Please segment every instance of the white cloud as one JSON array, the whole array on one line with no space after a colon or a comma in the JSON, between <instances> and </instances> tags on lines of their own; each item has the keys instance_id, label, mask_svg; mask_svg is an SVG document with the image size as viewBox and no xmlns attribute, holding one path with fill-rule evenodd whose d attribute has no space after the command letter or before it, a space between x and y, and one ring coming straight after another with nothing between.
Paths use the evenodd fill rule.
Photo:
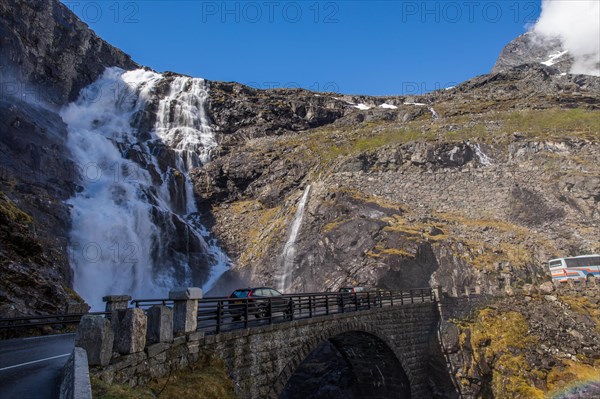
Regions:
<instances>
[{"instance_id":1,"label":"white cloud","mask_svg":"<svg viewBox=\"0 0 600 399\"><path fill-rule=\"evenodd\" d=\"M559 37L565 50L567 50L574 59L574 64L570 72L573 73L600 76L600 0L542 0L542 12L538 21L533 28L534 32L540 35L548 37Z\"/></svg>"}]
</instances>

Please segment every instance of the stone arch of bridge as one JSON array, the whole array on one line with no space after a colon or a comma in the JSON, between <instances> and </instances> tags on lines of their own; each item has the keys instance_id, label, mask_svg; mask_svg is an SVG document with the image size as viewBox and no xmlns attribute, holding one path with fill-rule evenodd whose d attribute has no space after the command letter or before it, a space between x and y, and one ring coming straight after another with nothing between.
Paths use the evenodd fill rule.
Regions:
<instances>
[{"instance_id":1,"label":"stone arch of bridge","mask_svg":"<svg viewBox=\"0 0 600 399\"><path fill-rule=\"evenodd\" d=\"M278 399L281 395L290 379L303 362L318 348L326 342L331 342L344 355L342 346L344 345L338 338L354 334L370 336L375 340L380 342L393 356L401 368L400 372L404 375L407 380L409 387L413 385L414 377L403 354L388 338L382 335L380 331L368 324L356 322L342 323L337 322L335 326L322 329L320 332L307 338L305 342L290 359L272 386L269 397L274 399Z\"/></svg>"}]
</instances>

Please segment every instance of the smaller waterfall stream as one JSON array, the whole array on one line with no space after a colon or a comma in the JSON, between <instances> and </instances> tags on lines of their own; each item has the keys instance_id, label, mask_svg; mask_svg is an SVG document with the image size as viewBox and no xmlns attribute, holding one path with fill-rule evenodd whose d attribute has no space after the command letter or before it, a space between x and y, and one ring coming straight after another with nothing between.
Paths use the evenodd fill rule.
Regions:
<instances>
[{"instance_id":1,"label":"smaller waterfall stream","mask_svg":"<svg viewBox=\"0 0 600 399\"><path fill-rule=\"evenodd\" d=\"M277 283L277 289L281 292L285 293L291 285L293 268L296 256L296 251L295 244L301 227L304 214L304 210L308 200L311 187L308 184L298 204L294 218L290 230L289 235L283 250L283 255L282 268Z\"/></svg>"},{"instance_id":2,"label":"smaller waterfall stream","mask_svg":"<svg viewBox=\"0 0 600 399\"><path fill-rule=\"evenodd\" d=\"M486 166L492 165L492 159L486 154L485 154L481 148L480 144L475 144L474 147L475 153L481 164L481 165Z\"/></svg>"}]
</instances>

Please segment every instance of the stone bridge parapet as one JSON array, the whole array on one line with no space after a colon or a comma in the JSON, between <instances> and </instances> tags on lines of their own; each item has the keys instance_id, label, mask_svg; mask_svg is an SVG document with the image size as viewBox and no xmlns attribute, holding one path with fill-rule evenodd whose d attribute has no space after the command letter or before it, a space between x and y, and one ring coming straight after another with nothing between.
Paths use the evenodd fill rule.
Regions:
<instances>
[{"instance_id":1,"label":"stone bridge parapet","mask_svg":"<svg viewBox=\"0 0 600 399\"><path fill-rule=\"evenodd\" d=\"M222 359L233 381L237 395L241 398L279 398L296 371L315 350L327 342L337 348L351 369L358 389L374 393L377 398L398 397L398 392L405 390L405 397L420 398L432 396L428 379L431 365L432 343L437 343L437 329L439 321L439 302L431 301L339 313L258 326L210 335L197 331L175 334L171 342L158 342L149 344L142 350L113 356L109 364L97 365L91 368L91 373L107 383L119 383L133 386L145 384L152 379L164 376L173 370L182 369L208 355ZM148 329L154 323L148 322Z\"/></svg>"},{"instance_id":2,"label":"stone bridge parapet","mask_svg":"<svg viewBox=\"0 0 600 399\"><path fill-rule=\"evenodd\" d=\"M362 332L374 336L387 345L395 354L410 382L412 397L427 397L427 371L429 356L429 340L436 330L436 324L438 319L436 305L432 303L422 303L393 308L386 308L325 316L244 330L240 330L213 336L205 336L203 347L219 355L227 366L236 385L236 389L242 398L278 398L286 383L303 360L322 343L344 333L353 332Z\"/></svg>"}]
</instances>

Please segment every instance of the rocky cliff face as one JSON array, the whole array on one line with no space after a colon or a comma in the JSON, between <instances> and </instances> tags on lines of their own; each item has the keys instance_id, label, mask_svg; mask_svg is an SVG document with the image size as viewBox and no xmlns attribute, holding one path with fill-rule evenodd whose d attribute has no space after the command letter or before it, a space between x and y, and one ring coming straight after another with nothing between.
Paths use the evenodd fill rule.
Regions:
<instances>
[{"instance_id":1,"label":"rocky cliff face","mask_svg":"<svg viewBox=\"0 0 600 399\"><path fill-rule=\"evenodd\" d=\"M62 202L72 195L75 189L74 180L77 174L73 162L64 157L67 132L65 124L56 113L15 99L0 100L0 202L0 217L3 221L0 239L0 265L2 272L2 282L0 286L0 314L7 316L25 314L34 309L44 312L64 311L68 302L77 299L77 295L70 289L72 276L67 253L67 236L70 218L68 209ZM19 209L17 214L10 209Z\"/></svg>"},{"instance_id":2,"label":"rocky cliff face","mask_svg":"<svg viewBox=\"0 0 600 399\"><path fill-rule=\"evenodd\" d=\"M49 104L60 106L76 99L81 89L94 81L107 67L116 66L126 69L133 69L138 66L128 55L110 45L96 35L93 31L58 0L7 0L0 3L0 51L1 81L3 85L3 95L13 94Z\"/></svg>"},{"instance_id":3,"label":"rocky cliff face","mask_svg":"<svg viewBox=\"0 0 600 399\"><path fill-rule=\"evenodd\" d=\"M9 0L0 2L0 81L2 88L0 95L0 214L2 221L2 233L0 237L0 265L2 272L0 287L0 315L15 316L35 311L45 313L64 312L68 302L81 300L71 288L72 275L67 252L67 238L70 227L70 213L64 201L75 193L79 171L69 156L65 145L67 136L66 126L56 111L58 107L76 98L82 88L97 78L107 66L136 67L127 55L104 42L62 4L55 0L32 1L20 0Z\"/></svg>"},{"instance_id":4,"label":"rocky cliff face","mask_svg":"<svg viewBox=\"0 0 600 399\"><path fill-rule=\"evenodd\" d=\"M600 286L579 284L573 287L566 285L555 290L549 282L538 286L527 285L525 290L514 296L493 300L478 297L464 298L447 298L445 307L446 319L443 324L443 341L463 398L546 398L555 396L586 399L596 398L600 393L599 372L598 367L600 360L600 313L598 309Z\"/></svg>"},{"instance_id":5,"label":"rocky cliff face","mask_svg":"<svg viewBox=\"0 0 600 399\"><path fill-rule=\"evenodd\" d=\"M326 126L299 132L289 128L286 134L246 140L230 147L217 158L192 173L199 204L212 215L215 230L238 264L235 272L257 284L276 284L288 259L288 239L296 208L307 185L312 185L299 235L293 246L293 283L288 290L331 290L347 284L363 284L388 288L403 288L440 283L449 292L460 292L466 285L479 285L492 292L507 284L521 284L548 278L544 261L553 255L598 251L598 184L600 180L598 134L598 78L561 75L543 65L516 68L510 71L476 78L455 88L414 99L384 99L399 105L390 108L377 107L385 100L372 97L372 108L364 111L333 95L322 95L318 101L338 110L340 117ZM279 108L290 110L292 106L284 102ZM227 101L236 104L235 93ZM566 222L571 228L568 232L562 227ZM222 98L211 105L218 108Z\"/></svg>"}]
</instances>

